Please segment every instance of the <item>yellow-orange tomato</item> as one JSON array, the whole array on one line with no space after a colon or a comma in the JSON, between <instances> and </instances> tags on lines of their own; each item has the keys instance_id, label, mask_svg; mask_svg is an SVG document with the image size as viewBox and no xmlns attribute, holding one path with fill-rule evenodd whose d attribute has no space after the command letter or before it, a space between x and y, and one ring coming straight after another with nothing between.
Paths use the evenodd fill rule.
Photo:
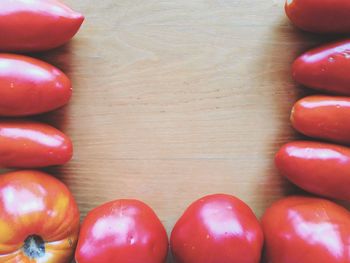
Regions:
<instances>
[{"instance_id":1,"label":"yellow-orange tomato","mask_svg":"<svg viewBox=\"0 0 350 263\"><path fill-rule=\"evenodd\" d=\"M47 174L36 171L24 170L0 175L0 262L13 263L67 263L71 260L77 240L79 228L79 213L77 205L72 195L66 186L61 182L55 178Z\"/></svg>"}]
</instances>

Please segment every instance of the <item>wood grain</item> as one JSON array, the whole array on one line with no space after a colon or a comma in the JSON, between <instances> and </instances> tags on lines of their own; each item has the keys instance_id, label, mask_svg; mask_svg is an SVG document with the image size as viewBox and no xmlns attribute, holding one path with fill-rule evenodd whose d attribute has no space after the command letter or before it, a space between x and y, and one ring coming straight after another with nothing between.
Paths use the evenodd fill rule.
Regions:
<instances>
[{"instance_id":1,"label":"wood grain","mask_svg":"<svg viewBox=\"0 0 350 263\"><path fill-rule=\"evenodd\" d=\"M107 201L119 198L135 198L143 200L154 208L169 232L182 211L193 201L206 194L221 192L236 195L250 205L259 217L274 200L284 195L293 193L297 190L279 176L273 165L273 157L279 146L297 137L289 123L289 112L296 99L305 93L293 83L290 74L290 66L294 58L303 51L326 40L300 31L292 27L285 17L282 0L174 0L117 0L66 0L65 2L86 15L86 20L80 32L71 43L54 51L35 55L61 68L70 76L74 84L74 96L69 106L40 118L62 129L73 138L75 149L74 158L67 166L49 170L67 183L78 201L83 219L90 209Z\"/></svg>"}]
</instances>

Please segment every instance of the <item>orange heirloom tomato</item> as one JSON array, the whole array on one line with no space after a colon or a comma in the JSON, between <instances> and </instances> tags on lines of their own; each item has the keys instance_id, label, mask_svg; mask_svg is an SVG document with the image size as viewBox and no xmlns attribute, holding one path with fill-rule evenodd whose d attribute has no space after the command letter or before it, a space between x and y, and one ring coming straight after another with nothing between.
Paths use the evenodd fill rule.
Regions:
<instances>
[{"instance_id":1,"label":"orange heirloom tomato","mask_svg":"<svg viewBox=\"0 0 350 263\"><path fill-rule=\"evenodd\" d=\"M18 171L0 175L0 262L9 263L69 263L72 258L78 235L79 227L79 213L77 205L72 195L66 186L58 180L47 174L36 171Z\"/></svg>"},{"instance_id":2,"label":"orange heirloom tomato","mask_svg":"<svg viewBox=\"0 0 350 263\"><path fill-rule=\"evenodd\" d=\"M173 230L171 236L171 247L176 263L259 263L263 244L263 234L259 223L256 217L250 208L242 201L230 195L218 194L204 197L191 204L178 221Z\"/></svg>"},{"instance_id":3,"label":"orange heirloom tomato","mask_svg":"<svg viewBox=\"0 0 350 263\"><path fill-rule=\"evenodd\" d=\"M350 98L343 97L323 96L309 96L298 101L294 106L291 115L291 121L294 128L300 132L308 136L319 138L341 143L350 144Z\"/></svg>"},{"instance_id":4,"label":"orange heirloom tomato","mask_svg":"<svg viewBox=\"0 0 350 263\"><path fill-rule=\"evenodd\" d=\"M292 182L303 189L312 193L338 199L350 201L350 193L349 189L350 181L350 148L326 143L313 142L307 141L296 141L285 145L277 152L275 159L276 166L283 176L287 177Z\"/></svg>"},{"instance_id":5,"label":"orange heirloom tomato","mask_svg":"<svg viewBox=\"0 0 350 263\"><path fill-rule=\"evenodd\" d=\"M309 51L305 53L295 60L292 70L294 79L299 83L311 88L338 94L350 95L350 40L346 40L344 41L327 44Z\"/></svg>"},{"instance_id":6,"label":"orange heirloom tomato","mask_svg":"<svg viewBox=\"0 0 350 263\"><path fill-rule=\"evenodd\" d=\"M70 139L57 129L49 125L36 122L24 121L0 121L0 167L4 167L13 168L13 167L26 168L43 167L55 165L60 165L64 164L70 160L72 156L72 144Z\"/></svg>"},{"instance_id":7,"label":"orange heirloom tomato","mask_svg":"<svg viewBox=\"0 0 350 263\"><path fill-rule=\"evenodd\" d=\"M350 2L347 0L287 0L285 6L286 13L294 25L306 31L317 33L350 33Z\"/></svg>"},{"instance_id":8,"label":"orange heirloom tomato","mask_svg":"<svg viewBox=\"0 0 350 263\"><path fill-rule=\"evenodd\" d=\"M66 104L72 95L71 82L63 72L56 68L42 61L29 57L11 54L0 54L0 116L23 116L44 113L58 108Z\"/></svg>"},{"instance_id":9,"label":"orange heirloom tomato","mask_svg":"<svg viewBox=\"0 0 350 263\"><path fill-rule=\"evenodd\" d=\"M0 50L5 51L28 52L48 50L62 45L69 41L78 31L84 19L82 15L72 10L60 2L55 0L1 0L0 17Z\"/></svg>"},{"instance_id":10,"label":"orange heirloom tomato","mask_svg":"<svg viewBox=\"0 0 350 263\"><path fill-rule=\"evenodd\" d=\"M168 245L168 240L166 232L161 222L151 208L142 202L135 200L116 200L100 206L89 212L82 225L75 257L77 263L111 263L115 262L122 263L164 263L167 257Z\"/></svg>"},{"instance_id":11,"label":"orange heirloom tomato","mask_svg":"<svg viewBox=\"0 0 350 263\"><path fill-rule=\"evenodd\" d=\"M266 263L348 263L350 262L350 249L349 245L350 235L350 213L342 207L328 200L318 198L298 197L288 197L273 204L265 213L263 217L262 222L265 238Z\"/></svg>"}]
</instances>

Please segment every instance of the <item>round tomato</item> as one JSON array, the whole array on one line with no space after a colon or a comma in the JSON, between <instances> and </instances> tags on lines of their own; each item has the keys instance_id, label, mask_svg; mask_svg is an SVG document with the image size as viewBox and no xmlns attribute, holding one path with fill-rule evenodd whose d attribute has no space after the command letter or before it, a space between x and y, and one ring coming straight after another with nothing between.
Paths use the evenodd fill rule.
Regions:
<instances>
[{"instance_id":1,"label":"round tomato","mask_svg":"<svg viewBox=\"0 0 350 263\"><path fill-rule=\"evenodd\" d=\"M77 263L109 263L113 262L124 263L164 263L166 259L168 248L168 240L166 232L161 222L151 208L142 202L135 200L117 200L100 206L89 212L82 224L77 248L75 258Z\"/></svg>"},{"instance_id":2,"label":"round tomato","mask_svg":"<svg viewBox=\"0 0 350 263\"><path fill-rule=\"evenodd\" d=\"M350 251L349 247L350 233L350 213L345 209L332 202L324 199L305 197L288 197L273 204L266 212L262 220L262 224L265 236L266 262L271 263L308 263L312 262L323 263L349 263L350 259L349 255Z\"/></svg>"},{"instance_id":3,"label":"round tomato","mask_svg":"<svg viewBox=\"0 0 350 263\"><path fill-rule=\"evenodd\" d=\"M296 141L285 145L277 152L275 159L276 166L283 176L287 177L292 182L303 189L312 193L329 197L350 201L350 193L349 189L350 181L350 148L332 144L306 141Z\"/></svg>"},{"instance_id":4,"label":"round tomato","mask_svg":"<svg viewBox=\"0 0 350 263\"><path fill-rule=\"evenodd\" d=\"M171 249L177 263L256 263L260 262L261 251L263 243L263 234L259 222L250 208L242 201L230 195L217 194L204 197L190 205L176 224L171 235Z\"/></svg>"},{"instance_id":5,"label":"round tomato","mask_svg":"<svg viewBox=\"0 0 350 263\"><path fill-rule=\"evenodd\" d=\"M68 263L72 258L78 235L79 227L79 213L77 205L72 195L66 186L58 180L53 177L41 172L35 171L18 171L0 175L0 262L13 262Z\"/></svg>"},{"instance_id":6,"label":"round tomato","mask_svg":"<svg viewBox=\"0 0 350 263\"><path fill-rule=\"evenodd\" d=\"M56 0L1 0L0 19L0 51L23 52L44 51L50 49L55 48L64 44L70 40L78 31L84 19L82 15L72 10L60 2Z\"/></svg>"},{"instance_id":7,"label":"round tomato","mask_svg":"<svg viewBox=\"0 0 350 263\"><path fill-rule=\"evenodd\" d=\"M66 104L72 95L71 82L63 72L56 68L42 61L29 57L12 54L0 54L0 116L23 116L44 113L58 108Z\"/></svg>"},{"instance_id":8,"label":"round tomato","mask_svg":"<svg viewBox=\"0 0 350 263\"><path fill-rule=\"evenodd\" d=\"M11 168L15 167L20 168L28 168L43 167L55 165L60 165L64 164L70 160L72 156L72 144L70 139L60 131L49 125L36 122L26 121L12 121L0 121L0 167L6 168Z\"/></svg>"},{"instance_id":9,"label":"round tomato","mask_svg":"<svg viewBox=\"0 0 350 263\"><path fill-rule=\"evenodd\" d=\"M295 25L300 28L304 30L316 33L350 33L350 2L347 0L287 0L285 6L286 14Z\"/></svg>"}]
</instances>

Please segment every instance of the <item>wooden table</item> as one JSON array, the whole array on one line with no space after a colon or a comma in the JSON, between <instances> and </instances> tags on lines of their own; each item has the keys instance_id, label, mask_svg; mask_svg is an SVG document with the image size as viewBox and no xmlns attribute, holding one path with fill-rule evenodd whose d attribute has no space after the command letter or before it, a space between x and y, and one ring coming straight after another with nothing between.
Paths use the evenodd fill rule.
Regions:
<instances>
[{"instance_id":1,"label":"wooden table","mask_svg":"<svg viewBox=\"0 0 350 263\"><path fill-rule=\"evenodd\" d=\"M235 195L249 204L259 216L275 200L286 194L294 193L296 189L279 176L273 164L274 155L279 146L297 137L289 122L289 114L292 104L305 93L293 83L290 74L291 63L299 53L325 40L299 31L292 27L284 15L283 0L157 0L65 0L67 4L86 15L86 20L80 32L69 45L38 56L62 69L70 76L74 84L74 96L68 107L42 117L48 122L68 133L74 141L75 151L73 160L62 168L48 169L68 185L77 199L83 219L89 210L107 201L122 198L135 198L143 200L154 208L169 232L177 219L191 202L207 194L221 192Z\"/></svg>"}]
</instances>

